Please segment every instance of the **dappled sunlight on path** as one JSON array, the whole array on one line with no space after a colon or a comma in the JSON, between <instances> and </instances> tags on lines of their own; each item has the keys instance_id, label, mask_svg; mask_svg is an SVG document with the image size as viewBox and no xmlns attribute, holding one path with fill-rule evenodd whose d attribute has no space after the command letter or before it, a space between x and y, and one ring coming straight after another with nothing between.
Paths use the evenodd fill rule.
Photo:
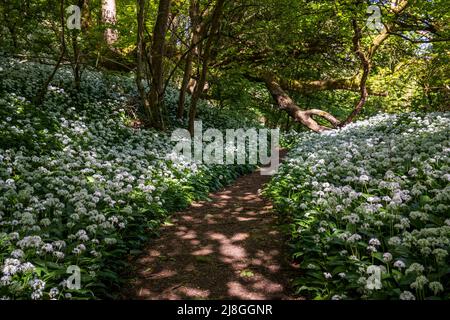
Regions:
<instances>
[{"instance_id":1,"label":"dappled sunlight on path","mask_svg":"<svg viewBox=\"0 0 450 320\"><path fill-rule=\"evenodd\" d=\"M289 264L285 250L284 240L277 226L270 202L260 197L260 190L269 179L258 172L239 178L234 185L222 191L209 196L211 201L195 202L188 210L174 214L170 224L163 227L161 231L161 237L151 241L141 257L137 260L134 278L126 292L126 297L140 299L287 299L291 297L289 281L295 269Z\"/></svg>"}]
</instances>

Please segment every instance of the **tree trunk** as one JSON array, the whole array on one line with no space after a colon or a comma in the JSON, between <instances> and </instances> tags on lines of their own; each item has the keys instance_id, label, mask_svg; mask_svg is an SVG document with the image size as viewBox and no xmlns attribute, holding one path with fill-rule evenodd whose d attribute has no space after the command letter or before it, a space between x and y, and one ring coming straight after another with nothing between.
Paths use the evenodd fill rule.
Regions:
<instances>
[{"instance_id":1,"label":"tree trunk","mask_svg":"<svg viewBox=\"0 0 450 320\"><path fill-rule=\"evenodd\" d=\"M78 92L79 91L81 87L81 49L80 49L77 37L78 35L78 31L74 30L72 30L72 35L71 35L73 54L74 54L72 66L73 71L74 75L74 80L75 88ZM78 6L81 10L82 13L85 8L85 0L79 0L78 2ZM85 30L86 26L87 25L82 25L82 30Z\"/></svg>"},{"instance_id":2,"label":"tree trunk","mask_svg":"<svg viewBox=\"0 0 450 320\"><path fill-rule=\"evenodd\" d=\"M47 92L49 84L50 84L59 68L64 58L66 52L65 31L65 15L64 0L60 0L60 21L61 25L60 42L60 56L52 72L47 79L40 89L37 93L33 100L33 102L36 106L40 106L44 102L45 96Z\"/></svg>"},{"instance_id":3,"label":"tree trunk","mask_svg":"<svg viewBox=\"0 0 450 320\"><path fill-rule=\"evenodd\" d=\"M102 23L106 24L115 25L117 20L116 17L116 4L115 0L102 0ZM115 30L111 28L107 28L104 33L104 39L107 44L110 48L113 48L114 43L118 40L118 35L117 30Z\"/></svg>"},{"instance_id":4,"label":"tree trunk","mask_svg":"<svg viewBox=\"0 0 450 320\"><path fill-rule=\"evenodd\" d=\"M353 38L353 42L354 50L361 62L363 70L363 74L361 78L359 87L360 93L360 99L351 113L344 122L342 122L340 126L344 126L352 122L357 115L361 112L367 100L369 93L366 84L369 75L372 68L372 60L377 50L381 45L389 36L393 26L392 24L386 24L384 30L376 37L372 41L371 45L365 54L362 48L361 43L362 33L358 25L356 19L352 19L352 24L355 34ZM409 4L408 0L400 0L396 7L395 6L392 10L396 16L404 11Z\"/></svg>"},{"instance_id":5,"label":"tree trunk","mask_svg":"<svg viewBox=\"0 0 450 320\"><path fill-rule=\"evenodd\" d=\"M180 27L181 19L180 15L176 12L170 12L169 15L169 30L170 36L166 45L166 53L165 53L168 58L172 58L177 56L179 50L178 49L179 43L182 39L179 39L179 34L178 36L177 31Z\"/></svg>"},{"instance_id":6,"label":"tree trunk","mask_svg":"<svg viewBox=\"0 0 450 320\"><path fill-rule=\"evenodd\" d=\"M217 35L220 25L220 19L221 19L224 2L224 0L217 0L216 6L215 6L211 21L211 26L209 36L204 49L202 60L202 68L200 78L197 84L191 99L191 102L189 112L189 130L192 136L194 134L194 125L197 105L201 95L203 92L205 87L208 70L209 59L210 59L213 41Z\"/></svg>"},{"instance_id":7,"label":"tree trunk","mask_svg":"<svg viewBox=\"0 0 450 320\"><path fill-rule=\"evenodd\" d=\"M359 28L355 19L353 19L352 23L355 33L353 40L354 50L361 62L363 69L363 73L362 77L360 81L360 98L356 106L351 113L343 123L339 126L344 126L352 122L356 116L360 113L365 104L367 100L368 95L368 91L366 85L367 80L371 69L371 63L369 59L362 50L361 47L360 41L362 37L361 29Z\"/></svg>"},{"instance_id":8,"label":"tree trunk","mask_svg":"<svg viewBox=\"0 0 450 320\"><path fill-rule=\"evenodd\" d=\"M199 11L199 4L198 0L191 0L189 12L190 16L191 30L191 38L189 51L187 55L183 78L179 96L177 112L177 119L183 119L184 113L184 109L185 99L188 88L189 83L191 79L192 69L192 65L194 56L198 55L198 50L197 46L200 38L200 34Z\"/></svg>"},{"instance_id":9,"label":"tree trunk","mask_svg":"<svg viewBox=\"0 0 450 320\"><path fill-rule=\"evenodd\" d=\"M144 34L145 12L145 0L138 0L138 9L137 20L138 24L137 41L137 58L136 77L136 81L138 90L143 108L146 114L146 118L149 122L153 118L146 93L143 84L144 66L144 62L143 58L145 53L144 46Z\"/></svg>"},{"instance_id":10,"label":"tree trunk","mask_svg":"<svg viewBox=\"0 0 450 320\"><path fill-rule=\"evenodd\" d=\"M153 41L150 56L150 65L152 73L152 85L148 97L149 105L149 109L148 113L152 115L151 122L152 126L160 130L164 130L164 123L161 110L163 101L164 87L164 72L163 59L165 51L166 36L170 11L171 0L159 0L158 14L153 32Z\"/></svg>"},{"instance_id":11,"label":"tree trunk","mask_svg":"<svg viewBox=\"0 0 450 320\"><path fill-rule=\"evenodd\" d=\"M333 127L337 127L340 123L339 120L330 114L324 111L316 109L304 110L300 109L290 97L286 93L276 81L272 75L269 74L262 77L265 83L267 88L276 102L279 108L284 111L297 122L302 124L310 129L315 132L322 132L331 128L323 126L317 123L312 117L314 115L321 117L325 119L332 124Z\"/></svg>"},{"instance_id":12,"label":"tree trunk","mask_svg":"<svg viewBox=\"0 0 450 320\"><path fill-rule=\"evenodd\" d=\"M72 33L72 46L74 54L74 57L73 68L75 89L78 91L80 90L81 82L81 71L80 58L81 56L76 33Z\"/></svg>"}]
</instances>

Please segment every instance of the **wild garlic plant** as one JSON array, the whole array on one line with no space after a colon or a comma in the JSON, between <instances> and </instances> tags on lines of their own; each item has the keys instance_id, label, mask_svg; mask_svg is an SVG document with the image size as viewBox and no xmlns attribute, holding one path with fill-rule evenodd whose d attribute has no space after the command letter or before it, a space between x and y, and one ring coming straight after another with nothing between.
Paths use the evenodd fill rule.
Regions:
<instances>
[{"instance_id":1,"label":"wild garlic plant","mask_svg":"<svg viewBox=\"0 0 450 320\"><path fill-rule=\"evenodd\" d=\"M126 267L126 254L138 254L148 236L155 232L171 211L184 208L194 199L205 197L208 193L229 183L239 175L250 171L254 167L249 165L205 165L168 157L173 147L169 134L146 129L136 129L127 125L128 115L125 110L127 103L135 95L134 78L124 76L104 76L98 72L86 70L83 74L82 91L73 93L71 86L72 77L69 69L61 68L49 88L44 105L37 109L30 101L51 70L48 66L22 62L12 59L0 60L1 69L0 94L0 299L78 299L106 297L124 281L118 273ZM225 118L218 110L203 103L199 111L204 116L204 125L227 128L233 125L246 126L244 119L235 117L231 122L218 122ZM70 275L66 272L71 265L81 269L81 288L72 289L67 281ZM167 107L175 109L178 96L175 90L169 88L166 97Z\"/></svg>"},{"instance_id":2,"label":"wild garlic plant","mask_svg":"<svg viewBox=\"0 0 450 320\"><path fill-rule=\"evenodd\" d=\"M410 113L401 115L381 114L363 121L357 122L339 130L333 130L320 135L307 133L298 134L297 143L265 192L274 202L276 208L289 224L291 241L294 248L293 257L300 262L301 270L295 282L298 293L321 299L361 298L370 299L448 299L450 295L450 140L450 113L419 114Z\"/></svg>"}]
</instances>

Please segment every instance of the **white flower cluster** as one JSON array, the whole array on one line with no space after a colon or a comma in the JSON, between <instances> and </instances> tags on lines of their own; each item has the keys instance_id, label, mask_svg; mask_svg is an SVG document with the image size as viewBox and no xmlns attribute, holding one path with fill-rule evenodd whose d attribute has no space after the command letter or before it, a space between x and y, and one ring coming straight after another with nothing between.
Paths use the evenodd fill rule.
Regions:
<instances>
[{"instance_id":1,"label":"white flower cluster","mask_svg":"<svg viewBox=\"0 0 450 320\"><path fill-rule=\"evenodd\" d=\"M243 166L210 166L166 158L173 147L168 134L145 129L135 129L126 125L124 103L129 97L119 92L134 90L133 78L107 79L95 72L84 72L83 87L77 101L63 87L70 87L71 73L69 69L61 68L50 87L45 104L38 110L22 96L32 97L42 81L43 72L37 72L42 66L0 60L9 75L0 84L0 296L10 296L38 299L65 296L64 289L59 284L66 275L66 267L77 264L82 269L94 272L102 262L104 256L126 253L124 238L144 239L150 228L156 228L169 211L185 206L191 200L246 170ZM32 285L26 280L34 270L35 260L40 263L40 275ZM45 286L38 283L40 277L45 277L49 292L44 292ZM108 81L120 83L112 90L108 91ZM91 276L89 281L96 283L102 280ZM79 295L93 296L87 291ZM178 96L169 90L175 100Z\"/></svg>"},{"instance_id":2,"label":"white flower cluster","mask_svg":"<svg viewBox=\"0 0 450 320\"><path fill-rule=\"evenodd\" d=\"M323 266L313 277L320 278L322 274L332 275L345 271L347 278L333 282L334 292L329 281L324 281L330 296L344 293L349 296L407 299L423 299L428 296L444 296L449 293L450 283L439 282L449 277L450 228L448 221L450 217L450 186L448 177L450 173L450 113L439 113L423 114L410 113L399 115L382 114L350 125L342 129L329 131L321 135L306 133L298 134L296 147L290 152L288 160L284 163L266 191L280 211L294 217L292 238L298 251L296 255L301 256L306 266L310 261ZM376 287L367 285L368 277L363 273L374 261L386 269ZM305 287L313 287L306 276L298 282ZM360 279L360 287L356 290L351 279ZM322 289L319 285L314 293L321 296ZM402 291L401 297L395 289L398 285ZM415 296L409 291L415 291Z\"/></svg>"}]
</instances>

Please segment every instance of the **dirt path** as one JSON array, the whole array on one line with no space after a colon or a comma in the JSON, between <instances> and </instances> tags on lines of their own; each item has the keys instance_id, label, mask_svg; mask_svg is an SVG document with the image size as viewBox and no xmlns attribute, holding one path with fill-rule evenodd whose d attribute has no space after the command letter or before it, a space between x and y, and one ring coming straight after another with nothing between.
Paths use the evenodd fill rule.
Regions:
<instances>
[{"instance_id":1,"label":"dirt path","mask_svg":"<svg viewBox=\"0 0 450 320\"><path fill-rule=\"evenodd\" d=\"M263 176L258 171L240 178L231 186L222 191L209 196L212 201L195 202L188 210L174 214L172 218L172 225L164 226L161 231L161 237L151 241L141 257L137 260L135 278L126 294L127 298L140 299L291 299L289 280L295 268L288 263L283 236L278 229L275 215L272 211L272 204L260 196L260 190L271 177Z\"/></svg>"}]
</instances>

